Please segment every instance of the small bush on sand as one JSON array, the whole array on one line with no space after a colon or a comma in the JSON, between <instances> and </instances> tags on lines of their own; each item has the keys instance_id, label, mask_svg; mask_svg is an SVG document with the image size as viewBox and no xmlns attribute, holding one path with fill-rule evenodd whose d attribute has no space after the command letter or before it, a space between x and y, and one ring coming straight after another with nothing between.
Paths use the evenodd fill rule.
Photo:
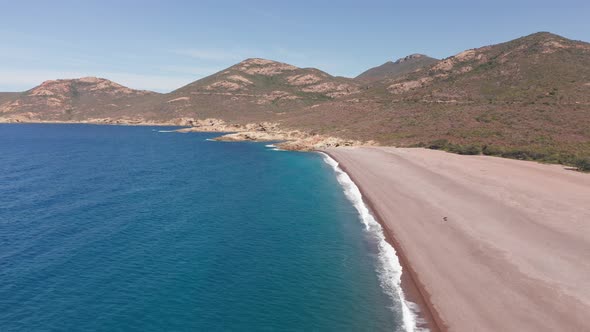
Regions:
<instances>
[{"instance_id":1,"label":"small bush on sand","mask_svg":"<svg viewBox=\"0 0 590 332\"><path fill-rule=\"evenodd\" d=\"M586 171L584 172L590 171L590 157L586 157L588 158L577 158L574 163L574 167L575 166L581 171Z\"/></svg>"},{"instance_id":2,"label":"small bush on sand","mask_svg":"<svg viewBox=\"0 0 590 332\"><path fill-rule=\"evenodd\" d=\"M427 146L430 149L438 150L442 150L446 148L449 144L449 141L445 139L441 139L433 141Z\"/></svg>"},{"instance_id":3,"label":"small bush on sand","mask_svg":"<svg viewBox=\"0 0 590 332\"><path fill-rule=\"evenodd\" d=\"M481 154L482 150L480 146L474 145L467 145L449 144L447 147L447 151L463 155L477 155Z\"/></svg>"}]
</instances>

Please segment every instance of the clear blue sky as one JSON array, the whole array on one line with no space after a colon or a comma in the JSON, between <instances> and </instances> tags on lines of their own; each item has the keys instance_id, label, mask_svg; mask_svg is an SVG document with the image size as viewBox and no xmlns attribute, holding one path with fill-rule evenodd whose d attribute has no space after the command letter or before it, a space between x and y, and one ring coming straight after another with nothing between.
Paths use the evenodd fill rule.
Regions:
<instances>
[{"instance_id":1,"label":"clear blue sky","mask_svg":"<svg viewBox=\"0 0 590 332\"><path fill-rule=\"evenodd\" d=\"M441 59L466 49L505 41L539 31L549 31L573 39L590 41L590 0L579 0L475 1L446 1L436 0L408 1L278 1L109 1L2 1L0 8L0 91L20 91L28 89L48 79L88 76L101 76L135 88L169 91L250 57L263 57L305 67L316 67L334 75L355 76L366 69L412 53L424 53Z\"/></svg>"}]
</instances>

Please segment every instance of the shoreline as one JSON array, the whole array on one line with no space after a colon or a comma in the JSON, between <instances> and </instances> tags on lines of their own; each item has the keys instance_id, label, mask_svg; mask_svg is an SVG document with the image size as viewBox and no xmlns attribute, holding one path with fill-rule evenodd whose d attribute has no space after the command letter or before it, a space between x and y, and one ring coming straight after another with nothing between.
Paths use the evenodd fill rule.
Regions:
<instances>
[{"instance_id":1,"label":"shoreline","mask_svg":"<svg viewBox=\"0 0 590 332\"><path fill-rule=\"evenodd\" d=\"M486 156L464 156L440 151L414 148L370 147L331 148L314 148L334 160L358 190L354 202L361 193L363 204L381 227L384 240L395 249L402 270L401 283L402 297L417 305L419 310L413 311L417 329L427 328L433 331L464 330L502 330L508 327L525 331L549 331L557 327L584 329L590 327L583 317L590 313L590 290L580 289L586 276L590 274L590 265L582 253L590 251L590 196L590 176L566 169L562 166ZM145 126L159 126L152 123L137 123L42 122L38 124L71 124ZM189 127L190 131L200 131L198 127Z\"/></svg>"},{"instance_id":2,"label":"shoreline","mask_svg":"<svg viewBox=\"0 0 590 332\"><path fill-rule=\"evenodd\" d=\"M590 248L590 176L555 165L482 156L464 156L433 150L384 147L354 147L322 151L337 161L362 192L363 200L381 224L403 267L402 286L409 299L418 302L432 329L466 331L491 331L514 330L525 331L588 330L590 323L586 318L590 311L590 289L584 286L590 271L586 253Z\"/></svg>"},{"instance_id":3,"label":"shoreline","mask_svg":"<svg viewBox=\"0 0 590 332\"><path fill-rule=\"evenodd\" d=\"M286 130L280 129L277 123L264 122L241 124L230 124L221 119L209 118L200 120L189 118L178 118L171 122L146 122L126 120L122 122L92 121L41 121L9 121L5 118L0 118L0 124L79 124L125 126L165 126L178 127L175 131L181 133L201 132L206 133L220 133L221 135L211 139L215 141L238 142L246 141L251 142L278 142L277 146L283 150L312 152L337 147L386 147L372 140L368 141L362 141L338 137L314 134L299 130ZM574 163L546 161L541 159L521 159L514 157L499 155L488 155L479 153L473 155L481 155L521 161L531 161L543 164L565 166L581 172L589 172L588 167ZM431 149L429 150L442 151L455 154L464 155L459 153L442 149ZM418 148L416 147L403 147L407 148Z\"/></svg>"},{"instance_id":4,"label":"shoreline","mask_svg":"<svg viewBox=\"0 0 590 332\"><path fill-rule=\"evenodd\" d=\"M166 126L175 127L182 127L178 129L187 127L187 126L179 124L160 122L119 122L121 123L113 122L104 122L98 121L94 122L88 121L25 121L0 121L0 124L56 124L79 124L90 125L123 126L149 126L168 127Z\"/></svg>"},{"instance_id":5,"label":"shoreline","mask_svg":"<svg viewBox=\"0 0 590 332\"><path fill-rule=\"evenodd\" d=\"M350 146L373 145L375 142L364 142L336 137L309 133L305 131L281 128L278 123L264 122L241 124L232 124L216 118L199 119L187 118L179 118L166 122L155 122L125 119L114 120L109 118L105 119L92 119L88 121L4 121L0 117L0 124L76 124L99 125L128 126L165 126L178 127L174 131L180 133L200 132L205 133L219 133L220 135L211 139L216 141L237 142L277 142L277 148L293 151L311 151L333 147Z\"/></svg>"},{"instance_id":6,"label":"shoreline","mask_svg":"<svg viewBox=\"0 0 590 332\"><path fill-rule=\"evenodd\" d=\"M367 195L364 188L338 159L328 151L322 150L316 152L324 153L337 162L340 169L348 175L361 193L363 202L367 207L375 219L381 226L386 240L395 250L400 264L402 268L401 281L402 290L409 301L418 306L418 312L416 318L416 328L426 328L432 332L444 332L448 331L446 325L430 301L430 296L418 278L417 274L410 264L402 248L396 239L393 231L387 225L377 209ZM426 322L425 326L419 324L420 319Z\"/></svg>"}]
</instances>

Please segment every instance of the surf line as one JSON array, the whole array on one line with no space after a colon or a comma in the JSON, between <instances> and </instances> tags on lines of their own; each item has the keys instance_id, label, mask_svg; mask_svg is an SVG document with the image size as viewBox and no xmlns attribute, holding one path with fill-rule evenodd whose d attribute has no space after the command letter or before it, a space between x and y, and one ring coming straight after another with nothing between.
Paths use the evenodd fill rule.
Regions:
<instances>
[{"instance_id":1,"label":"surf line","mask_svg":"<svg viewBox=\"0 0 590 332\"><path fill-rule=\"evenodd\" d=\"M426 329L416 327L419 319L419 309L416 304L406 299L401 285L402 267L396 252L392 245L387 241L382 226L373 216L363 200L361 192L357 185L353 182L349 175L340 168L338 162L324 152L319 152L323 157L325 162L333 169L336 174L337 180L343 189L346 197L353 205L359 214L360 219L365 228L365 230L378 245L378 252L377 271L380 284L384 291L392 300L394 304L393 310L401 312L405 332L429 331ZM399 307L396 308L397 299L399 299Z\"/></svg>"}]
</instances>

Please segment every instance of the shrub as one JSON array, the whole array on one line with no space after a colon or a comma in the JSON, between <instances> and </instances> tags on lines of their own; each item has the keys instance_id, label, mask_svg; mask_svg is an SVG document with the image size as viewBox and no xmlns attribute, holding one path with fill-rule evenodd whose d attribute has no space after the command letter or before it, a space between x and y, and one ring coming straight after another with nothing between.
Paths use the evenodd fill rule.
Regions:
<instances>
[{"instance_id":1,"label":"shrub","mask_svg":"<svg viewBox=\"0 0 590 332\"><path fill-rule=\"evenodd\" d=\"M465 155L475 155L482 154L490 156L497 156L505 158L524 160L533 160L548 163L558 163L564 165L568 165L576 167L579 171L590 172L590 157L585 154L577 154L566 152L556 150L550 147L503 147L486 145L482 146L471 144L467 145L455 144L443 139L433 141L425 146L431 149L443 150L454 153Z\"/></svg>"},{"instance_id":2,"label":"shrub","mask_svg":"<svg viewBox=\"0 0 590 332\"><path fill-rule=\"evenodd\" d=\"M500 156L504 153L504 149L503 149L499 147L486 145L482 148L482 152L484 155L495 156Z\"/></svg>"},{"instance_id":3,"label":"shrub","mask_svg":"<svg viewBox=\"0 0 590 332\"><path fill-rule=\"evenodd\" d=\"M468 145L452 144L448 144L445 150L449 152L455 153L463 155L476 155L481 154L481 147L480 147L476 145Z\"/></svg>"},{"instance_id":4,"label":"shrub","mask_svg":"<svg viewBox=\"0 0 590 332\"><path fill-rule=\"evenodd\" d=\"M500 156L513 159L526 160L530 159L529 158L529 152L524 150L515 150L517 149L513 150L504 151Z\"/></svg>"},{"instance_id":5,"label":"shrub","mask_svg":"<svg viewBox=\"0 0 590 332\"><path fill-rule=\"evenodd\" d=\"M445 149L449 144L448 140L444 139L440 139L438 140L432 141L427 147L430 149L438 150Z\"/></svg>"},{"instance_id":6,"label":"shrub","mask_svg":"<svg viewBox=\"0 0 590 332\"><path fill-rule=\"evenodd\" d=\"M574 165L581 171L590 171L590 157L585 157L587 158L578 158L574 161Z\"/></svg>"}]
</instances>

